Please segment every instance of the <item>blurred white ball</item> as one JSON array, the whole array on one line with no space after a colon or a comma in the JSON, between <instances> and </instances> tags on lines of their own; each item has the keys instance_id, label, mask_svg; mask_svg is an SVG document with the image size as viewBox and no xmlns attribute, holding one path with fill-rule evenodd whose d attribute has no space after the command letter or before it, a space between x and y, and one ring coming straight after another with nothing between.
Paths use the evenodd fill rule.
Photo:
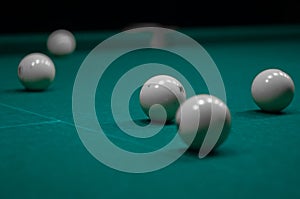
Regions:
<instances>
[{"instance_id":1,"label":"blurred white ball","mask_svg":"<svg viewBox=\"0 0 300 199\"><path fill-rule=\"evenodd\" d=\"M76 46L76 41L75 37L70 31L62 29L60 29L51 33L48 38L47 43L47 47L50 52L55 55L65 55L70 54L75 50Z\"/></svg>"}]
</instances>

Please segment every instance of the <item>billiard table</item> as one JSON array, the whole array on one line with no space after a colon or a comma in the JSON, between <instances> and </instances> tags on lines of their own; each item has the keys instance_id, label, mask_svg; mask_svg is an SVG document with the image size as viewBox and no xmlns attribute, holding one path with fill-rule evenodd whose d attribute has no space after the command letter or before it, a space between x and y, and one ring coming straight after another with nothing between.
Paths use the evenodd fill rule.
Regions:
<instances>
[{"instance_id":1,"label":"billiard table","mask_svg":"<svg viewBox=\"0 0 300 199\"><path fill-rule=\"evenodd\" d=\"M226 94L226 102L231 112L232 124L230 135L222 145L202 159L194 153L185 150L180 157L164 167L146 172L128 172L117 169L99 160L86 145L80 129L85 128L92 131L92 127L77 125L74 119L74 87L78 73L91 51L100 43L120 31L82 31L74 32L77 42L76 50L71 54L64 56L56 56L49 53L46 48L47 33L36 33L4 34L0 35L0 183L0 198L175 198L300 198L300 144L299 122L300 117L299 104L300 96L297 88L300 83L300 25L262 25L260 26L246 26L183 28L177 27L176 31L182 32L197 41L207 52L215 63L222 78ZM139 49L117 60L102 74L94 97L96 114L107 139L116 146L136 154L144 154L161 149L176 135L177 129L175 122L164 125L153 138L141 138L133 137L123 132L116 123L111 108L111 99L114 87L123 74L141 64L157 62L173 67L187 78L197 93L208 93L204 80L183 60L161 49ZM296 89L293 101L283 112L276 114L261 112L253 101L250 90L252 81L259 72L269 68L280 68L293 78ZM29 92L24 89L17 77L17 68L21 59L29 53L38 51L50 55L56 67L56 78L47 90L40 92ZM128 100L128 107L118 107L119 110L128 109L132 118L121 117L119 122L128 129L132 128L130 121L144 128L150 122L140 108L138 97L138 87L132 94ZM98 151L98 158L104 153L106 158L112 157L120 169L125 163L135 168L136 162L128 160L107 149ZM81 113L75 113L90 122L92 116L83 108L87 105L83 101ZM108 54L118 51L122 46L114 46L106 50ZM102 147L101 139L93 143ZM88 80L92 72L84 74ZM76 92L88 92L88 89ZM93 135L101 132L93 131ZM148 127L155 129L156 125Z\"/></svg>"}]
</instances>

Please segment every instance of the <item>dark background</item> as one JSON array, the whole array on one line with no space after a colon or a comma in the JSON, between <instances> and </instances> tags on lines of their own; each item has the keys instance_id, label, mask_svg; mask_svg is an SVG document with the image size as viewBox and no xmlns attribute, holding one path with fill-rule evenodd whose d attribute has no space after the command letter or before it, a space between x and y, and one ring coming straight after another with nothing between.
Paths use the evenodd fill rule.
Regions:
<instances>
[{"instance_id":1,"label":"dark background","mask_svg":"<svg viewBox=\"0 0 300 199\"><path fill-rule=\"evenodd\" d=\"M183 0L177 1L137 1L133 2L129 1L93 1L89 0L72 2L55 0L39 1L23 1L17 2L14 0L3 3L0 8L0 23L1 21L0 33L46 32L61 28L68 29L72 31L83 30L118 30L134 23L158 23L168 26L186 27L201 26L225 26L244 25L289 24L300 24L300 5L299 1L285 0L287 1L253 1L249 0L231 1L219 1L213 0L201 1L187 1Z\"/></svg>"}]
</instances>

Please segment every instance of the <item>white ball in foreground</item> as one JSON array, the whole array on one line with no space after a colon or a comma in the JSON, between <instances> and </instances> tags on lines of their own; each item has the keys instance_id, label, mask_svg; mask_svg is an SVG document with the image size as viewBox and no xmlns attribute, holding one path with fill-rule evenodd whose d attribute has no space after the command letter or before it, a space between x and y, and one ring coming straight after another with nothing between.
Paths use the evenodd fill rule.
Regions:
<instances>
[{"instance_id":1,"label":"white ball in foreground","mask_svg":"<svg viewBox=\"0 0 300 199\"><path fill-rule=\"evenodd\" d=\"M211 149L202 149L209 152L213 149L221 145L227 138L230 132L231 126L231 115L229 110L226 104L216 97L211 95L201 94L192 97L186 100L180 107L177 112L176 117L176 123L178 128L178 132L181 137L185 143L189 145L189 149L195 151L199 151L201 147L204 142L204 138L207 136L208 128L211 128L212 131L208 131L213 135L210 137L215 137L214 144Z\"/></svg>"},{"instance_id":2,"label":"white ball in foreground","mask_svg":"<svg viewBox=\"0 0 300 199\"><path fill-rule=\"evenodd\" d=\"M53 61L46 55L41 53L33 53L26 55L20 62L18 68L18 77L23 86L28 90L44 90L48 88L54 80L56 71L55 68Z\"/></svg>"}]
</instances>

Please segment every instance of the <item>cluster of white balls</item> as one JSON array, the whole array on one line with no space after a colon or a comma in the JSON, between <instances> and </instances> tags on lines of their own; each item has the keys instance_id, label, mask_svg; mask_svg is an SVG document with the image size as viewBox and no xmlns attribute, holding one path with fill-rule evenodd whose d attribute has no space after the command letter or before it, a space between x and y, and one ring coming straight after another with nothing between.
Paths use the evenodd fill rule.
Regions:
<instances>
[{"instance_id":1,"label":"cluster of white balls","mask_svg":"<svg viewBox=\"0 0 300 199\"><path fill-rule=\"evenodd\" d=\"M200 94L187 98L185 89L181 82L169 75L158 75L151 78L145 82L141 89L139 98L142 109L147 116L153 121L159 123L163 123L174 120L178 128L178 132L182 139L188 146L189 149L197 151L201 149L206 150L203 146L204 140L208 132L212 133L216 133L208 130L211 129L214 131L215 127L220 126L218 135L212 150L221 145L227 138L230 132L231 126L231 114L227 105L218 97L207 94ZM259 73L253 80L251 89L251 93L254 101L262 111L277 113L286 108L291 102L294 96L295 87L292 78L284 72L278 69L268 69ZM164 109L164 115L161 110Z\"/></svg>"},{"instance_id":2,"label":"cluster of white balls","mask_svg":"<svg viewBox=\"0 0 300 199\"><path fill-rule=\"evenodd\" d=\"M21 83L27 90L34 91L41 91L47 89L51 85L55 78L56 72L55 64L49 56L44 53L39 52L35 52L29 54L22 58L18 66L18 77ZM74 36L69 30L60 29L51 33L48 37L46 45L48 50L51 55L60 56L71 54L75 50L76 46L76 40Z\"/></svg>"},{"instance_id":3,"label":"cluster of white balls","mask_svg":"<svg viewBox=\"0 0 300 199\"><path fill-rule=\"evenodd\" d=\"M224 102L216 96L205 94L201 94L187 98L185 89L181 82L169 75L159 75L151 78L145 82L140 92L140 104L145 114L153 121L159 123L164 123L170 121L175 120L178 128L178 132L186 144L188 144L190 149L199 151L209 130L221 125L220 133L215 143L214 148L218 147L225 141L229 134L231 127L231 117L230 110ZM261 72L253 79L251 93L254 101L261 110L268 112L279 112L286 108L291 102L294 96L295 87L292 78L284 72L278 69L269 69ZM54 80L56 71L55 66L50 57L45 54L38 52L26 55L20 62L18 68L18 77L23 86L28 90L37 91L45 90L51 85ZM76 41L74 35L69 31L62 29L52 32L49 36L47 42L47 49L52 55L61 56L70 54L76 49Z\"/></svg>"}]
</instances>

